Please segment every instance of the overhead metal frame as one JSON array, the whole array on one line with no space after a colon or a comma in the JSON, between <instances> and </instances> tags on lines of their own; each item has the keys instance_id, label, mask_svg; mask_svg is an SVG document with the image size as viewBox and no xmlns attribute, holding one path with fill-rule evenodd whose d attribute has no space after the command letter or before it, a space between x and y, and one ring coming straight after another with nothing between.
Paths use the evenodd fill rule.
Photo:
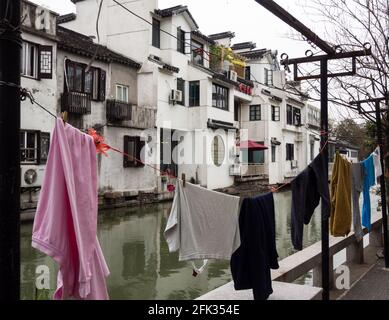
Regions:
<instances>
[{"instance_id":1,"label":"overhead metal frame","mask_svg":"<svg viewBox=\"0 0 389 320\"><path fill-rule=\"evenodd\" d=\"M351 76L356 74L356 57L372 55L370 45L365 44L363 50L348 52L343 52L337 47L330 45L288 12L272 0L254 0L258 3L286 23L304 36L309 42L314 44L326 53L325 55L308 56L299 58L291 59L284 53L281 57L281 64L285 66L288 71L290 65L294 65L294 80L320 79L321 101L321 132L326 134L321 134L321 149L325 159L326 166L328 167L328 78L334 77ZM330 286L330 281L329 277L330 273L329 236L329 218L325 214L324 207L322 203L321 231L322 263L322 286L323 290L322 297L323 300L329 300ZM346 58L352 58L352 71L334 74L328 73L328 60L334 60L343 59ZM298 64L320 62L320 74L298 77L297 70ZM328 181L328 170L326 170L325 175Z\"/></svg>"}]
</instances>

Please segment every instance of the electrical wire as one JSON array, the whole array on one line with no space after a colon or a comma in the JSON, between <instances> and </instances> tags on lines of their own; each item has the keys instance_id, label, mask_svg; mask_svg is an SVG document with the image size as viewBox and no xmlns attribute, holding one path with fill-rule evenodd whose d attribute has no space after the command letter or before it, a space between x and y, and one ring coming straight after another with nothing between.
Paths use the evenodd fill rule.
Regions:
<instances>
[{"instance_id":1,"label":"electrical wire","mask_svg":"<svg viewBox=\"0 0 389 320\"><path fill-rule=\"evenodd\" d=\"M167 177L180 180L182 180L177 177L171 174L170 171L164 171L141 160L120 150L115 148L108 145L105 146L108 147L108 151L110 149L125 156L130 159L137 162L149 167L162 173L162 175L169 176ZM57 120L57 116L50 111L36 100L33 95L30 91L26 89L22 89L21 92L21 100L23 101L27 99L27 98L30 100L31 104L36 105L39 107L51 116Z\"/></svg>"},{"instance_id":2,"label":"electrical wire","mask_svg":"<svg viewBox=\"0 0 389 320\"><path fill-rule=\"evenodd\" d=\"M88 72L92 64L95 60L98 54L98 52L100 48L100 40L99 27L99 23L101 12L103 0L100 0L99 9L98 7L98 12L96 20L96 32L98 44L99 44L96 48L95 52L87 66L85 70L85 72Z\"/></svg>"}]
</instances>

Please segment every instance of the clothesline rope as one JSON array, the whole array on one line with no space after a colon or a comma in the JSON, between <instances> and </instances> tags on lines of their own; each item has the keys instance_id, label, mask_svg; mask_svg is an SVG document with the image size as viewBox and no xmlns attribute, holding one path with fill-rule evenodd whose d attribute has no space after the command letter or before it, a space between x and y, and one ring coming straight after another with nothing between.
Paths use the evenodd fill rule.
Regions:
<instances>
[{"instance_id":1,"label":"clothesline rope","mask_svg":"<svg viewBox=\"0 0 389 320\"><path fill-rule=\"evenodd\" d=\"M167 171L162 170L135 157L125 152L104 143L104 139L100 134L99 136L94 129L90 128L88 134L91 135L95 142L98 152L105 154L105 151L111 150L121 154L132 160L142 164L151 168L159 172L164 176L167 176L172 179L176 179L182 181L183 180ZM36 105L46 112L54 118L58 117L50 111L41 104L37 102L32 93L28 90L24 88L21 88L21 99L23 102L27 98L30 100L31 104ZM322 153L328 142L328 132L322 130L320 133L321 136L327 136L325 143L318 153ZM276 188L272 187L270 188L271 192L275 193L279 191L290 184L290 182L282 185Z\"/></svg>"},{"instance_id":2,"label":"clothesline rope","mask_svg":"<svg viewBox=\"0 0 389 320\"><path fill-rule=\"evenodd\" d=\"M104 143L104 140L102 136L98 135L94 129L88 129L88 134L91 135L95 142L98 152L105 154L105 151L110 150L117 152L127 157L132 160L142 164L160 172L161 174L170 178L175 179L182 180L175 176L168 171L163 171L156 167L144 162L143 161L120 150L110 146ZM56 119L58 117L38 102L35 99L32 93L25 89L21 89L21 100L24 101L27 97L33 105L35 104L54 118Z\"/></svg>"},{"instance_id":3,"label":"clothesline rope","mask_svg":"<svg viewBox=\"0 0 389 320\"><path fill-rule=\"evenodd\" d=\"M324 144L321 149L320 148L319 154L321 154L326 146L327 146L328 142L328 132L324 131L320 131L320 135L323 136L327 136L327 138ZM280 186L276 188L274 187L270 187L270 191L274 193L276 193L283 188L289 185L290 185L291 182L287 182L289 183L285 183Z\"/></svg>"}]
</instances>

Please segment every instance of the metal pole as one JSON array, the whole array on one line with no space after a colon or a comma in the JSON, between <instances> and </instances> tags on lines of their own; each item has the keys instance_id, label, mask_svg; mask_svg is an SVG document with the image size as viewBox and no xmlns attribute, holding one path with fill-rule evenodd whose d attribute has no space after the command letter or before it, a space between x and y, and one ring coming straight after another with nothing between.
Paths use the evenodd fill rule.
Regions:
<instances>
[{"instance_id":1,"label":"metal pole","mask_svg":"<svg viewBox=\"0 0 389 320\"><path fill-rule=\"evenodd\" d=\"M376 114L377 134L377 141L380 148L380 160L383 171L383 173L380 177L381 196L382 212L383 239L384 245L384 253L385 267L389 269L389 253L388 230L387 213L386 192L386 188L384 172L385 167L384 166L384 153L383 144L382 127L380 109L380 102L376 100L375 107Z\"/></svg>"},{"instance_id":2,"label":"metal pole","mask_svg":"<svg viewBox=\"0 0 389 320\"><path fill-rule=\"evenodd\" d=\"M327 170L325 172L326 181L328 181L328 145L327 141L329 137L328 134L328 62L327 58L323 58L320 65L321 69L321 130L322 131L321 138L321 149L323 153ZM321 211L322 216L321 220L322 252L322 286L323 290L322 297L323 300L329 300L329 292L330 288L329 279L329 275L330 271L329 267L329 220L326 216L325 207L322 202Z\"/></svg>"},{"instance_id":3,"label":"metal pole","mask_svg":"<svg viewBox=\"0 0 389 320\"><path fill-rule=\"evenodd\" d=\"M21 0L1 0L0 5L0 127L0 144L3 152L0 158L0 299L15 300L20 299L20 231L19 227L20 219L20 144L19 140L20 132L20 80L21 42L20 28L21 18Z\"/></svg>"}]
</instances>

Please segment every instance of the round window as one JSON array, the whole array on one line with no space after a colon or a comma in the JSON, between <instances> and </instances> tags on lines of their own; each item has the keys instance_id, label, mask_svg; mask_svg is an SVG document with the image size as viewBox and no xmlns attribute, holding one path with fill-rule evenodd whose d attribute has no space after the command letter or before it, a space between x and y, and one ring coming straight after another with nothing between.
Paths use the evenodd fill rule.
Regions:
<instances>
[{"instance_id":1,"label":"round window","mask_svg":"<svg viewBox=\"0 0 389 320\"><path fill-rule=\"evenodd\" d=\"M212 143L211 149L212 157L213 161L216 166L221 166L224 160L225 154L225 146L222 138L220 135L216 135L213 140Z\"/></svg>"}]
</instances>

